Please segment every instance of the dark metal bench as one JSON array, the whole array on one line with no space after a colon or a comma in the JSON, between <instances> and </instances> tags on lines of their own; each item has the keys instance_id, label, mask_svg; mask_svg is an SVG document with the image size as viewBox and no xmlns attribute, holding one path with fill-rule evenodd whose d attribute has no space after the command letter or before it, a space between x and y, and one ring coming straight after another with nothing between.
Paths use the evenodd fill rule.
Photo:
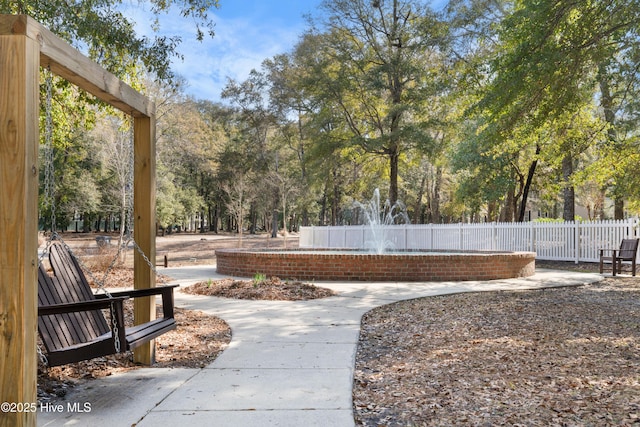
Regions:
<instances>
[{"instance_id":1,"label":"dark metal bench","mask_svg":"<svg viewBox=\"0 0 640 427\"><path fill-rule=\"evenodd\" d=\"M45 348L49 366L55 366L131 350L176 327L174 316L173 289L180 285L116 292L106 295L94 295L77 261L62 244L56 243L51 245L49 259L54 275L49 275L41 262L38 274L38 330ZM140 325L127 327L124 323L123 301L129 298L152 297L158 295L162 296L163 317ZM109 309L112 324L109 324L103 314L102 309Z\"/></svg>"}]
</instances>

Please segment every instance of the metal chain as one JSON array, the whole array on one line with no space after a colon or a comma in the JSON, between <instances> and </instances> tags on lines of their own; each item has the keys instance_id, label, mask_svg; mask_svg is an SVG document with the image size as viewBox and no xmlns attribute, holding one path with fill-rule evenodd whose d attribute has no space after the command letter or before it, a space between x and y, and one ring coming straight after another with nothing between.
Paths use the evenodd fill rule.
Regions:
<instances>
[{"instance_id":1,"label":"metal chain","mask_svg":"<svg viewBox=\"0 0 640 427\"><path fill-rule=\"evenodd\" d=\"M48 359L41 349L40 345L36 345L36 349L38 357L40 361L43 365L48 366Z\"/></svg>"},{"instance_id":2,"label":"metal chain","mask_svg":"<svg viewBox=\"0 0 640 427\"><path fill-rule=\"evenodd\" d=\"M45 133L44 158L45 167L44 178L44 191L43 204L50 207L54 205L53 194L53 164L52 135L52 116L51 112L52 106L52 74L50 70L45 70ZM36 343L36 349L39 361L48 367L48 359L42 350L40 345ZM46 239L46 244L39 257L38 263L41 264L47 255L51 245L52 239ZM50 212L54 212L53 207Z\"/></svg>"},{"instance_id":3,"label":"metal chain","mask_svg":"<svg viewBox=\"0 0 640 427\"><path fill-rule=\"evenodd\" d=\"M156 267L147 256L144 252L139 246L135 240L133 240L134 247L137 251L143 258L144 260L157 277L159 277L162 283L166 283L166 280L165 280L163 275L159 274Z\"/></svg>"},{"instance_id":4,"label":"metal chain","mask_svg":"<svg viewBox=\"0 0 640 427\"><path fill-rule=\"evenodd\" d=\"M54 195L55 193L53 159L54 161L52 140L53 138L52 108L52 74L50 70L47 70L45 84L46 91L45 110L45 146L44 150L45 158L44 189L44 203L51 207L54 212L53 206L55 205ZM55 227L54 222L52 225L52 232Z\"/></svg>"},{"instance_id":5,"label":"metal chain","mask_svg":"<svg viewBox=\"0 0 640 427\"><path fill-rule=\"evenodd\" d=\"M45 167L44 176L44 190L43 205L50 208L51 236L46 241L45 247L41 253L38 261L41 263L48 253L51 243L56 235L56 231L55 227L56 219L55 190L54 162L53 139L52 102L52 95L53 91L52 87L53 75L48 68L45 72L45 142L43 151Z\"/></svg>"},{"instance_id":6,"label":"metal chain","mask_svg":"<svg viewBox=\"0 0 640 427\"><path fill-rule=\"evenodd\" d=\"M114 307L113 302L110 306L110 310L112 326L112 334L114 338L114 346L116 353L120 353L121 347L121 345L119 337L119 332L116 319Z\"/></svg>"},{"instance_id":7,"label":"metal chain","mask_svg":"<svg viewBox=\"0 0 640 427\"><path fill-rule=\"evenodd\" d=\"M133 239L133 222L132 222L134 202L134 187L135 183L134 176L135 161L134 156L134 141L133 124L131 124L130 129L128 150L129 156L129 166L126 189L128 192L126 199L126 203L127 203L125 215L126 215L125 221L127 232L127 241Z\"/></svg>"}]
</instances>

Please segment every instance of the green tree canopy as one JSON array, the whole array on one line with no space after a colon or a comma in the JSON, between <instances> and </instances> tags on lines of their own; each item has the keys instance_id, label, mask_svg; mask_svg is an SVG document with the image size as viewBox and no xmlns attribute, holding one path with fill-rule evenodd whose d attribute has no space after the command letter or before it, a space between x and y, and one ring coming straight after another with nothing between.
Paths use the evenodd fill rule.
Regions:
<instances>
[{"instance_id":1,"label":"green tree canopy","mask_svg":"<svg viewBox=\"0 0 640 427\"><path fill-rule=\"evenodd\" d=\"M122 12L123 0L0 0L0 12L8 14L27 14L49 28L51 31L81 50L108 70L121 78L131 69L143 65L150 72L162 80L170 80L175 78L170 66L173 58L180 57L179 46L182 40L179 35L167 36L158 34L153 37L136 34L135 23ZM207 33L212 36L214 25L207 12L218 5L218 0L135 0L142 6L148 3L155 20L155 28L159 31L158 16L177 8L182 17L193 21L197 29L197 39L203 39Z\"/></svg>"}]
</instances>

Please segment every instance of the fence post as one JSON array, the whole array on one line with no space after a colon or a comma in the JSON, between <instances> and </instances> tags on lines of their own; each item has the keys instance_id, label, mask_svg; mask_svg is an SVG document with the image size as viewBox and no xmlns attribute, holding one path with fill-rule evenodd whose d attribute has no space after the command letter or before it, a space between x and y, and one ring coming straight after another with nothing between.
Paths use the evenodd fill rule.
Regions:
<instances>
[{"instance_id":1,"label":"fence post","mask_svg":"<svg viewBox=\"0 0 640 427\"><path fill-rule=\"evenodd\" d=\"M531 249L530 247L531 252L536 252L536 237L535 222L531 221L530 223L531 227L530 231L531 243Z\"/></svg>"},{"instance_id":2,"label":"fence post","mask_svg":"<svg viewBox=\"0 0 640 427\"><path fill-rule=\"evenodd\" d=\"M408 227L405 223L404 230L404 250L408 250L408 235L409 235L408 231Z\"/></svg>"},{"instance_id":3,"label":"fence post","mask_svg":"<svg viewBox=\"0 0 640 427\"><path fill-rule=\"evenodd\" d=\"M428 249L432 250L434 249L433 242L433 231L434 227L433 224L430 224L429 229L429 243L430 247Z\"/></svg>"},{"instance_id":4,"label":"fence post","mask_svg":"<svg viewBox=\"0 0 640 427\"><path fill-rule=\"evenodd\" d=\"M464 225L461 221L459 224L459 250L464 250L463 233L463 225Z\"/></svg>"},{"instance_id":5,"label":"fence post","mask_svg":"<svg viewBox=\"0 0 640 427\"><path fill-rule=\"evenodd\" d=\"M637 231L638 225L638 218L631 219L631 217L629 220L631 229L632 231L632 235L634 238L638 238L638 229ZM640 254L636 254L636 261L638 261Z\"/></svg>"},{"instance_id":6,"label":"fence post","mask_svg":"<svg viewBox=\"0 0 640 427\"><path fill-rule=\"evenodd\" d=\"M312 226L312 239L311 243L313 249L314 248L316 247L316 240L317 242L316 235L317 231L315 227Z\"/></svg>"},{"instance_id":7,"label":"fence post","mask_svg":"<svg viewBox=\"0 0 640 427\"><path fill-rule=\"evenodd\" d=\"M575 223L574 232L575 249L574 247L575 259L575 264L579 264L580 252L580 245L581 235L580 237L581 232L580 221L576 219Z\"/></svg>"},{"instance_id":8,"label":"fence post","mask_svg":"<svg viewBox=\"0 0 640 427\"><path fill-rule=\"evenodd\" d=\"M492 222L492 231L491 250L494 251L495 251L498 245L497 244L497 224L494 220L494 222Z\"/></svg>"}]
</instances>

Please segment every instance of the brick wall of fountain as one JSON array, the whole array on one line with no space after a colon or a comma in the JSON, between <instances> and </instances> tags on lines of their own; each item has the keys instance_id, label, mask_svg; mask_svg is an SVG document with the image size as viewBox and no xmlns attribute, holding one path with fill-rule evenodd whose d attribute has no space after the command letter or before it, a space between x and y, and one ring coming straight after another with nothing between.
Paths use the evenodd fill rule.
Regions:
<instances>
[{"instance_id":1,"label":"brick wall of fountain","mask_svg":"<svg viewBox=\"0 0 640 427\"><path fill-rule=\"evenodd\" d=\"M251 277L257 273L288 279L315 280L398 281L451 281L500 279L532 276L535 272L535 252L412 252L385 254L372 254L355 251L307 250L262 250L224 249L216 251L218 273L232 276Z\"/></svg>"}]
</instances>

